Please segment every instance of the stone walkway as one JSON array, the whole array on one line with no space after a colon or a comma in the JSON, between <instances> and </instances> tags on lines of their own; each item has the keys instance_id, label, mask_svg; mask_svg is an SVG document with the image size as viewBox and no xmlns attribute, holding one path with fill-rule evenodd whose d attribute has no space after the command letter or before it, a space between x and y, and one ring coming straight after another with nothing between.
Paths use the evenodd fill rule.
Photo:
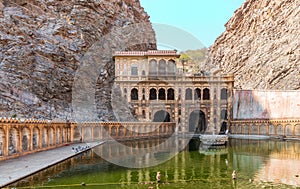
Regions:
<instances>
[{"instance_id":1,"label":"stone walkway","mask_svg":"<svg viewBox=\"0 0 300 189\"><path fill-rule=\"evenodd\" d=\"M43 151L12 159L0 161L0 188L16 181L41 170L65 160L78 154L73 151L71 147L75 147L79 146L83 147L87 146L92 147L99 145L105 142L94 142L92 143L88 143L72 144L68 146L65 146L54 149ZM83 150L79 153L84 152Z\"/></svg>"}]
</instances>

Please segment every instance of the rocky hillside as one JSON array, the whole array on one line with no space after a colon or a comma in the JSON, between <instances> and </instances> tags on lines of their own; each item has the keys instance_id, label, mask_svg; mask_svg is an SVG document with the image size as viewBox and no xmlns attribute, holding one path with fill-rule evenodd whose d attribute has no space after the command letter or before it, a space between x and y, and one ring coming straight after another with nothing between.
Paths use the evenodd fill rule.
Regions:
<instances>
[{"instance_id":1,"label":"rocky hillside","mask_svg":"<svg viewBox=\"0 0 300 189\"><path fill-rule=\"evenodd\" d=\"M221 68L226 72L235 73L235 86L247 89L300 89L300 0L246 0L244 4L238 9L226 25L226 31L215 41L214 45L210 48L206 69Z\"/></svg>"},{"instance_id":2,"label":"rocky hillside","mask_svg":"<svg viewBox=\"0 0 300 189\"><path fill-rule=\"evenodd\" d=\"M95 43L104 48L95 48L99 51L93 54L99 54L101 59L105 64L99 73L95 89L98 119L103 120L114 120L111 110L110 97L114 74L114 67L111 55L114 50L144 50L156 48L155 40L143 41L140 45L138 38L147 38L155 39L154 32L149 21L149 17L140 5L139 1L132 0L35 0L0 0L0 7L0 116L52 119L71 119L72 107L72 89L76 72L83 60L86 54ZM131 46L119 45L128 38L137 43ZM144 23L145 27L137 27L133 29L125 29L138 23ZM104 41L107 37L113 33L110 40ZM102 44L97 41L102 40Z\"/></svg>"}]
</instances>

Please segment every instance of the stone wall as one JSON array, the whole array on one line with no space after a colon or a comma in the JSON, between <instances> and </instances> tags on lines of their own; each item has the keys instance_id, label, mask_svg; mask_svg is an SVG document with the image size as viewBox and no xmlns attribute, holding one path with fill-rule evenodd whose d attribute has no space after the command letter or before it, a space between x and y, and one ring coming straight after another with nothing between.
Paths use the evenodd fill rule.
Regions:
<instances>
[{"instance_id":1,"label":"stone wall","mask_svg":"<svg viewBox=\"0 0 300 189\"><path fill-rule=\"evenodd\" d=\"M268 90L270 91L262 90L234 90L233 109L233 120L254 119L259 119L257 120L264 119L295 119L300 118L300 91L274 91Z\"/></svg>"}]
</instances>

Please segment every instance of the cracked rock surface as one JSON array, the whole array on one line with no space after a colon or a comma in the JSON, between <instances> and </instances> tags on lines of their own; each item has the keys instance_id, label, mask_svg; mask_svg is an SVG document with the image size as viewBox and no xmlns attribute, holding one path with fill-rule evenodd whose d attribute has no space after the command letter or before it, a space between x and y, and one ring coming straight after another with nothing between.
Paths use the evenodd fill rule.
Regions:
<instances>
[{"instance_id":1,"label":"cracked rock surface","mask_svg":"<svg viewBox=\"0 0 300 189\"><path fill-rule=\"evenodd\" d=\"M231 19L226 24L226 31L215 41L214 45L210 48L206 66L202 69L209 69L220 68L226 73L231 73L235 74L235 86L239 88L248 89L265 89L288 90L300 90L300 1L296 0L288 0L284 1L280 0L246 0L244 4L236 11Z\"/></svg>"},{"instance_id":2,"label":"cracked rock surface","mask_svg":"<svg viewBox=\"0 0 300 189\"><path fill-rule=\"evenodd\" d=\"M20 117L42 119L72 119L72 89L75 75L86 52L100 39L114 31L120 31L124 28L139 23L145 23L151 27L141 28L140 33L151 38L156 37L149 21L149 17L140 5L139 1L133 0L31 0L1 0L0 5L0 116L7 117L15 116ZM95 93L99 120L114 120L110 103L111 91L114 75L114 66L112 57L103 57L105 64L95 85ZM156 49L156 43L144 43L122 49L117 41L128 36L135 36L137 31L129 31L124 35L119 32L116 37L116 45L113 40L109 43L111 47L101 48L113 50L141 50ZM111 55L112 53L99 52L99 54Z\"/></svg>"}]
</instances>

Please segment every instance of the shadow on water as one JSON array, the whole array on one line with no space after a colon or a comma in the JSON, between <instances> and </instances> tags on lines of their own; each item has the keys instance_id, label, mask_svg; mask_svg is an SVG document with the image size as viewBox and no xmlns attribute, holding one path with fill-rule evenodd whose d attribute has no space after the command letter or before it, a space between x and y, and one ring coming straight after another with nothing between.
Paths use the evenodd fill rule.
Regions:
<instances>
[{"instance_id":1,"label":"shadow on water","mask_svg":"<svg viewBox=\"0 0 300 189\"><path fill-rule=\"evenodd\" d=\"M199 137L195 137L191 138L191 139L188 144L188 150L191 151L198 151L199 150L200 142L201 144Z\"/></svg>"}]
</instances>

